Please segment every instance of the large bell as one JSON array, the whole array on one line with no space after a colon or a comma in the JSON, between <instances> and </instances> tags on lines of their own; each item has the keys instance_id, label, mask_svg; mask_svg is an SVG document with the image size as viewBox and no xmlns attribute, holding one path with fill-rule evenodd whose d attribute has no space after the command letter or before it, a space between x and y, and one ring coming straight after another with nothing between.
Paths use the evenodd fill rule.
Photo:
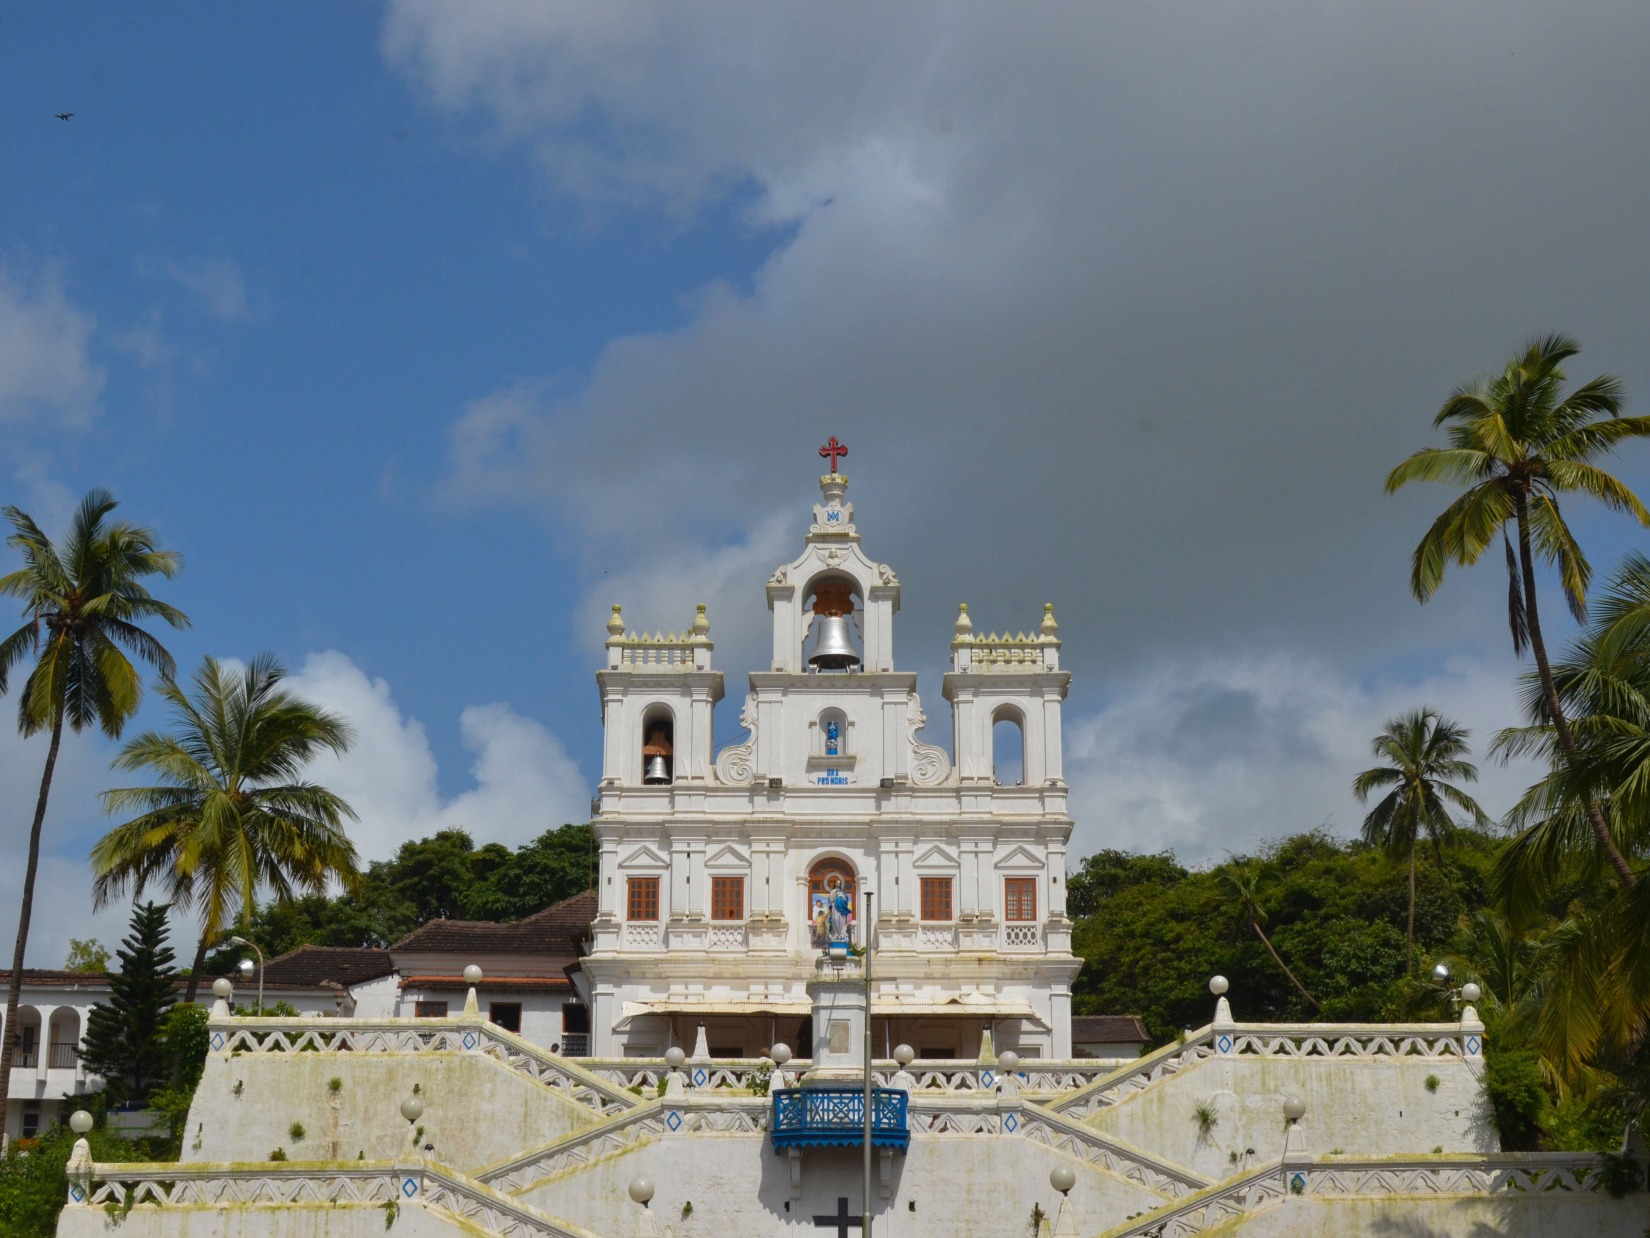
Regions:
<instances>
[{"instance_id":1,"label":"large bell","mask_svg":"<svg viewBox=\"0 0 1650 1238\"><path fill-rule=\"evenodd\" d=\"M816 649L807 662L817 670L848 670L858 666L861 660L852 643L850 632L850 619L845 615L816 615Z\"/></svg>"},{"instance_id":2,"label":"large bell","mask_svg":"<svg viewBox=\"0 0 1650 1238\"><path fill-rule=\"evenodd\" d=\"M643 781L645 785L668 785L672 781L668 758L663 755L654 755L647 758Z\"/></svg>"}]
</instances>

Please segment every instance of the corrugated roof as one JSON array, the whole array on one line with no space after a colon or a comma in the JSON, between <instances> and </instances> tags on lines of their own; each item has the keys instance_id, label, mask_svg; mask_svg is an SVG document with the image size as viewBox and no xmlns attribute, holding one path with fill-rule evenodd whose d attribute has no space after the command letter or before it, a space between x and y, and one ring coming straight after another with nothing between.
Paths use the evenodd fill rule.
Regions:
<instances>
[{"instance_id":1,"label":"corrugated roof","mask_svg":"<svg viewBox=\"0 0 1650 1238\"><path fill-rule=\"evenodd\" d=\"M1111 1043L1146 1042L1149 1038L1142 1018L1137 1015L1093 1015L1072 1017L1072 1039L1074 1043Z\"/></svg>"},{"instance_id":2,"label":"corrugated roof","mask_svg":"<svg viewBox=\"0 0 1650 1238\"><path fill-rule=\"evenodd\" d=\"M503 923L441 919L427 922L390 947L394 952L434 952L479 951L577 957L580 943L587 935L597 907L596 891L588 890L522 919Z\"/></svg>"}]
</instances>

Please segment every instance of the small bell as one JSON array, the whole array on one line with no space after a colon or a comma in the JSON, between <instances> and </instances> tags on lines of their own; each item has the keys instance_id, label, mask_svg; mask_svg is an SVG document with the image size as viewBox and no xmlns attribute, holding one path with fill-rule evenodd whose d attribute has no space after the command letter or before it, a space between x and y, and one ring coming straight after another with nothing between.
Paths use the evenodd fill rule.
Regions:
<instances>
[{"instance_id":1,"label":"small bell","mask_svg":"<svg viewBox=\"0 0 1650 1238\"><path fill-rule=\"evenodd\" d=\"M817 587L813 608L815 617L815 652L806 660L815 670L849 670L860 665L861 660L854 647L849 625L853 607L850 585L832 580Z\"/></svg>"},{"instance_id":2,"label":"small bell","mask_svg":"<svg viewBox=\"0 0 1650 1238\"><path fill-rule=\"evenodd\" d=\"M814 653L808 659L809 664L819 670L849 670L860 665L860 658L851 641L848 616L819 616L816 621L817 637Z\"/></svg>"},{"instance_id":3,"label":"small bell","mask_svg":"<svg viewBox=\"0 0 1650 1238\"><path fill-rule=\"evenodd\" d=\"M673 746L669 730L663 725L653 725L642 751L645 760L643 781L644 785L669 785L672 781L671 761L673 756Z\"/></svg>"}]
</instances>

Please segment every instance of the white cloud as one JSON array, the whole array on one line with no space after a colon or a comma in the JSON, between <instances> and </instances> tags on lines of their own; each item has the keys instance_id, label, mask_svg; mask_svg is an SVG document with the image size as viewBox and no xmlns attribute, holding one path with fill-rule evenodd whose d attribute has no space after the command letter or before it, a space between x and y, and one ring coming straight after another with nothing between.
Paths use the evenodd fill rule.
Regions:
<instances>
[{"instance_id":1,"label":"white cloud","mask_svg":"<svg viewBox=\"0 0 1650 1238\"><path fill-rule=\"evenodd\" d=\"M405 840L421 837L446 827L463 826L478 843L495 841L514 846L567 821L584 820L588 814L589 786L559 740L536 721L520 716L501 703L468 707L459 718L463 743L475 758L470 771L475 785L448 800L439 791L438 769L422 723L402 713L386 680L370 678L343 653L331 651L310 655L287 683L292 690L346 717L355 729L356 739L348 754L316 761L311 775L344 797L361 817L350 833L364 859L387 858Z\"/></svg>"},{"instance_id":2,"label":"white cloud","mask_svg":"<svg viewBox=\"0 0 1650 1238\"><path fill-rule=\"evenodd\" d=\"M95 324L93 318L71 303L55 273L48 270L29 280L18 278L0 267L0 422L54 419L70 427L84 427L95 417L104 384L104 372L90 360L89 341Z\"/></svg>"},{"instance_id":3,"label":"white cloud","mask_svg":"<svg viewBox=\"0 0 1650 1238\"><path fill-rule=\"evenodd\" d=\"M202 258L168 264L164 271L174 282L196 297L203 309L212 316L227 321L243 320L251 316L245 279L238 265L232 258L214 258Z\"/></svg>"},{"instance_id":4,"label":"white cloud","mask_svg":"<svg viewBox=\"0 0 1650 1238\"><path fill-rule=\"evenodd\" d=\"M1326 826L1343 837L1357 833L1367 808L1358 804L1348 788L1354 775L1376 763L1369 744L1387 718L1425 705L1468 727L1481 780L1468 789L1491 816L1499 818L1537 775L1527 762L1505 766L1483 759L1495 731L1519 718L1507 664L1461 659L1428 676L1358 684L1319 660L1280 656L1160 666L1121 683L1113 700L1097 714L1068 720L1067 771L1076 822L1072 850L1079 855L1104 847L1148 851L1171 848L1185 861L1197 862L1252 850L1258 842Z\"/></svg>"}]
</instances>

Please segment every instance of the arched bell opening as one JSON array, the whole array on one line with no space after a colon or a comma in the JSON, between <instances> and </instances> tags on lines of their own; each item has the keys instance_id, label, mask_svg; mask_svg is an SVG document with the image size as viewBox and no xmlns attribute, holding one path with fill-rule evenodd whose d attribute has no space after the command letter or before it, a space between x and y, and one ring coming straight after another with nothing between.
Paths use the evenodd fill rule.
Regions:
<instances>
[{"instance_id":1,"label":"arched bell opening","mask_svg":"<svg viewBox=\"0 0 1650 1238\"><path fill-rule=\"evenodd\" d=\"M642 729L642 781L644 785L670 785L674 778L674 721L672 713L664 707L657 707L644 713Z\"/></svg>"},{"instance_id":2,"label":"arched bell opening","mask_svg":"<svg viewBox=\"0 0 1650 1238\"><path fill-rule=\"evenodd\" d=\"M1011 707L1002 707L992 715L992 767L994 783L999 786L1019 786L1024 784L1025 750L1023 717L1018 710Z\"/></svg>"},{"instance_id":3,"label":"arched bell opening","mask_svg":"<svg viewBox=\"0 0 1650 1238\"><path fill-rule=\"evenodd\" d=\"M804 636L805 661L810 670L818 672L845 672L858 669L863 665L862 650L863 635L855 595L857 586L850 578L826 576L813 583L806 603L810 616Z\"/></svg>"}]
</instances>

